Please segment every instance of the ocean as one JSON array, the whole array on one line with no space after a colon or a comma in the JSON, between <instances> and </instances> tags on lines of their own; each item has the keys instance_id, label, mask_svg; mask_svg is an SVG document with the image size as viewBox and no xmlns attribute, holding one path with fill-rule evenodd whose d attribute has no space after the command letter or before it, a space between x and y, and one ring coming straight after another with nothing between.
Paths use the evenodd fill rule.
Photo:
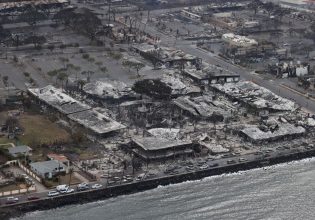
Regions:
<instances>
[{"instance_id":1,"label":"ocean","mask_svg":"<svg viewBox=\"0 0 315 220\"><path fill-rule=\"evenodd\" d=\"M174 220L209 219L214 220L231 219L235 220L254 219L282 220L297 219L315 219L315 158L312 158L283 164L236 173L210 177L197 181L192 181L166 186L162 186L155 189L129 195L121 196L101 201L78 205L72 205L45 211L38 211L26 214L17 220L102 220L108 219L113 220L124 220L128 219L145 220Z\"/></svg>"}]
</instances>

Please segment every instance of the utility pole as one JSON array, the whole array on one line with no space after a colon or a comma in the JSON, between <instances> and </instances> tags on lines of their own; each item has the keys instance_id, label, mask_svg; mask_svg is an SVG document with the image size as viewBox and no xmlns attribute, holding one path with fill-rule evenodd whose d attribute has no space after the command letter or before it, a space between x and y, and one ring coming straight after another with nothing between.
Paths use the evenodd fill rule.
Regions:
<instances>
[{"instance_id":1,"label":"utility pole","mask_svg":"<svg viewBox=\"0 0 315 220\"><path fill-rule=\"evenodd\" d=\"M110 20L111 8L111 0L108 0L109 5L108 6L108 24L110 24L111 18Z\"/></svg>"}]
</instances>

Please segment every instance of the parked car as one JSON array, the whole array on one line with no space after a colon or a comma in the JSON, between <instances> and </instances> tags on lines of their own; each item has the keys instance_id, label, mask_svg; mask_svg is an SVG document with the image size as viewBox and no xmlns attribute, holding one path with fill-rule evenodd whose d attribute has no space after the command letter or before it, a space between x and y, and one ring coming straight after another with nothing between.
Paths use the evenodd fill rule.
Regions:
<instances>
[{"instance_id":1,"label":"parked car","mask_svg":"<svg viewBox=\"0 0 315 220\"><path fill-rule=\"evenodd\" d=\"M28 196L28 198L27 199L31 201L32 200L36 200L40 199L40 197L33 195L35 196Z\"/></svg>"},{"instance_id":2,"label":"parked car","mask_svg":"<svg viewBox=\"0 0 315 220\"><path fill-rule=\"evenodd\" d=\"M69 188L69 186L64 184L65 185L58 185L56 188L57 191L61 193L66 193Z\"/></svg>"},{"instance_id":3,"label":"parked car","mask_svg":"<svg viewBox=\"0 0 315 220\"><path fill-rule=\"evenodd\" d=\"M6 204L13 204L18 202L20 200L16 197L10 196L12 197L7 197Z\"/></svg>"},{"instance_id":4,"label":"parked car","mask_svg":"<svg viewBox=\"0 0 315 220\"><path fill-rule=\"evenodd\" d=\"M216 163L213 163L208 166L210 167L216 167L220 164Z\"/></svg>"},{"instance_id":5,"label":"parked car","mask_svg":"<svg viewBox=\"0 0 315 220\"><path fill-rule=\"evenodd\" d=\"M145 175L145 173L141 173L143 174L139 174L136 178L136 181L141 181Z\"/></svg>"},{"instance_id":6,"label":"parked car","mask_svg":"<svg viewBox=\"0 0 315 220\"><path fill-rule=\"evenodd\" d=\"M239 158L240 163L241 162L244 162L248 160L244 158Z\"/></svg>"},{"instance_id":7,"label":"parked car","mask_svg":"<svg viewBox=\"0 0 315 220\"><path fill-rule=\"evenodd\" d=\"M94 189L98 189L102 187L102 185L97 183L98 184L93 184L91 188Z\"/></svg>"},{"instance_id":8,"label":"parked car","mask_svg":"<svg viewBox=\"0 0 315 220\"><path fill-rule=\"evenodd\" d=\"M198 168L201 168L199 169L205 170L203 169L208 169L210 167L206 164L204 164Z\"/></svg>"},{"instance_id":9,"label":"parked car","mask_svg":"<svg viewBox=\"0 0 315 220\"><path fill-rule=\"evenodd\" d=\"M65 193L73 193L75 190L71 188L68 188Z\"/></svg>"},{"instance_id":10,"label":"parked car","mask_svg":"<svg viewBox=\"0 0 315 220\"><path fill-rule=\"evenodd\" d=\"M60 195L61 194L57 191L49 191L48 193L48 197L51 197Z\"/></svg>"},{"instance_id":11,"label":"parked car","mask_svg":"<svg viewBox=\"0 0 315 220\"><path fill-rule=\"evenodd\" d=\"M88 190L90 187L88 184L89 183L80 183L77 187L78 191Z\"/></svg>"},{"instance_id":12,"label":"parked car","mask_svg":"<svg viewBox=\"0 0 315 220\"><path fill-rule=\"evenodd\" d=\"M227 164L233 164L237 162L234 160L227 160Z\"/></svg>"}]
</instances>

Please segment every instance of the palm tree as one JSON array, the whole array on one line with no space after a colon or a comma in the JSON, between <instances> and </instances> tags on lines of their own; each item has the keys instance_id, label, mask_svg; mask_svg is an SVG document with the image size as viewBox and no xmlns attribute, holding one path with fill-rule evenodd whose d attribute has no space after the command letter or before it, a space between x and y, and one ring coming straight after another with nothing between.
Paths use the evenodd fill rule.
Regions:
<instances>
[{"instance_id":1,"label":"palm tree","mask_svg":"<svg viewBox=\"0 0 315 220\"><path fill-rule=\"evenodd\" d=\"M75 169L71 168L69 170L69 184L68 182L69 188L72 180L72 177L74 170Z\"/></svg>"},{"instance_id":2,"label":"palm tree","mask_svg":"<svg viewBox=\"0 0 315 220\"><path fill-rule=\"evenodd\" d=\"M66 79L67 81L68 75L64 72L60 72L57 76L56 80L57 79L60 81L62 85L62 90L63 88L63 84Z\"/></svg>"},{"instance_id":3,"label":"palm tree","mask_svg":"<svg viewBox=\"0 0 315 220\"><path fill-rule=\"evenodd\" d=\"M80 80L77 82L78 84L79 89L80 87L80 90L83 90L83 87L86 83L86 81L85 81L81 79L82 80Z\"/></svg>"}]
</instances>

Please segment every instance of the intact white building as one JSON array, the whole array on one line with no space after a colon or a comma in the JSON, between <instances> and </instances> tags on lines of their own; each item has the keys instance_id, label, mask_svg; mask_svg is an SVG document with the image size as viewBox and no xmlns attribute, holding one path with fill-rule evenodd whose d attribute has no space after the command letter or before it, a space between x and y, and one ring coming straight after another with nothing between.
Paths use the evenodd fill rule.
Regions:
<instances>
[{"instance_id":1,"label":"intact white building","mask_svg":"<svg viewBox=\"0 0 315 220\"><path fill-rule=\"evenodd\" d=\"M258 45L258 43L255 39L251 39L244 36L238 35L236 35L232 33L227 33L222 35L222 40L232 45L240 47L249 47L253 46Z\"/></svg>"}]
</instances>

